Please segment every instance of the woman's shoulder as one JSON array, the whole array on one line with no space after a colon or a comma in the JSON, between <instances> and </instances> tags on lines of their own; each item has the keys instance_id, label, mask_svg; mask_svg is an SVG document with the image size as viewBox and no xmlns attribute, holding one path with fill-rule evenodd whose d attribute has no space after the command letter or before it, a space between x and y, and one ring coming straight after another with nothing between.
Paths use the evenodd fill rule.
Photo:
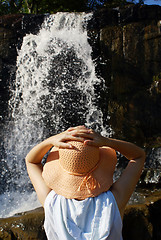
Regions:
<instances>
[{"instance_id":1,"label":"woman's shoulder","mask_svg":"<svg viewBox=\"0 0 161 240\"><path fill-rule=\"evenodd\" d=\"M109 147L106 147L104 146L100 148L100 152L105 155L108 156L115 158L117 158L116 153L116 152L113 148Z\"/></svg>"}]
</instances>

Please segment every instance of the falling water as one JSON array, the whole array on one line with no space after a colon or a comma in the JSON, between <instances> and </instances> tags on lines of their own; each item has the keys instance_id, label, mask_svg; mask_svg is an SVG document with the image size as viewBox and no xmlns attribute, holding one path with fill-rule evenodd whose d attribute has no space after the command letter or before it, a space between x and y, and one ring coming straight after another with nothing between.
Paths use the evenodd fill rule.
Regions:
<instances>
[{"instance_id":1,"label":"falling water","mask_svg":"<svg viewBox=\"0 0 161 240\"><path fill-rule=\"evenodd\" d=\"M47 137L52 135L74 125L85 124L106 135L108 134L109 128L105 129L103 126L103 114L98 104L100 96L97 90L100 85L105 88L103 79L97 78L95 70L95 65L91 57L92 49L88 42L87 30L86 29L88 22L92 15L83 13L59 13L46 17L41 29L37 35L29 34L24 37L21 49L18 53L16 79L10 86L11 96L9 103L9 117L11 120L7 122L5 127L6 133L3 142L4 154L1 163L1 174L0 178L1 182L0 193L0 217L4 217L12 215L18 212L33 209L39 205L27 174L24 160L27 153L33 146Z\"/></svg>"}]
</instances>

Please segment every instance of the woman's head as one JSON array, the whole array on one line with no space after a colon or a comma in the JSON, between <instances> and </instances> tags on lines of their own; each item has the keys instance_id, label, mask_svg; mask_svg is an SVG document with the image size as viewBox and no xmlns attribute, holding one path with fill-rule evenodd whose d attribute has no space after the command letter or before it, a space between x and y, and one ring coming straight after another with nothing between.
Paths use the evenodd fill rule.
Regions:
<instances>
[{"instance_id":1,"label":"woman's head","mask_svg":"<svg viewBox=\"0 0 161 240\"><path fill-rule=\"evenodd\" d=\"M70 141L70 143L73 147L70 149L56 149L50 153L46 163L43 170L43 177L47 185L52 189L58 194L68 198L84 199L88 197L94 197L109 189L113 182L113 175L117 159L115 151L110 148L100 148L92 146L86 145L82 142Z\"/></svg>"}]
</instances>

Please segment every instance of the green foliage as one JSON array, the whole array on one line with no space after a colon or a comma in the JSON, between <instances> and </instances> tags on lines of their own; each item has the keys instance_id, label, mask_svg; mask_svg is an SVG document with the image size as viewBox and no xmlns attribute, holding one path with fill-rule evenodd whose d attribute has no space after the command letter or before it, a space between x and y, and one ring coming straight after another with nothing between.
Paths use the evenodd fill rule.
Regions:
<instances>
[{"instance_id":1,"label":"green foliage","mask_svg":"<svg viewBox=\"0 0 161 240\"><path fill-rule=\"evenodd\" d=\"M125 4L129 1L125 0L0 0L0 15L10 14L17 13L28 13L37 14L50 13L54 13L60 11L76 11L78 12L96 9L100 6L113 7L115 7L120 6ZM143 3L144 1L142 0L138 0ZM134 2L134 0L131 1Z\"/></svg>"},{"instance_id":2,"label":"green foliage","mask_svg":"<svg viewBox=\"0 0 161 240\"><path fill-rule=\"evenodd\" d=\"M86 9L86 1L84 0L74 1L76 0L67 0L69 1L63 0L25 0L25 12L30 13L38 14L41 13L52 13L60 11L85 11Z\"/></svg>"},{"instance_id":3,"label":"green foliage","mask_svg":"<svg viewBox=\"0 0 161 240\"><path fill-rule=\"evenodd\" d=\"M23 4L23 0L16 0L18 1L12 0L0 0L0 15L2 15L12 13L18 13L22 7Z\"/></svg>"},{"instance_id":4,"label":"green foliage","mask_svg":"<svg viewBox=\"0 0 161 240\"><path fill-rule=\"evenodd\" d=\"M1 0L0 3L1 4L0 7L0 15L5 14L9 13L8 12L8 6L6 2L7 1Z\"/></svg>"},{"instance_id":5,"label":"green foliage","mask_svg":"<svg viewBox=\"0 0 161 240\"><path fill-rule=\"evenodd\" d=\"M59 11L86 11L88 7L87 6L87 0L76 0L78 1L72 0L15 0L0 0L0 15L8 14L11 13L11 14L16 13L30 13L34 14L53 13Z\"/></svg>"}]
</instances>

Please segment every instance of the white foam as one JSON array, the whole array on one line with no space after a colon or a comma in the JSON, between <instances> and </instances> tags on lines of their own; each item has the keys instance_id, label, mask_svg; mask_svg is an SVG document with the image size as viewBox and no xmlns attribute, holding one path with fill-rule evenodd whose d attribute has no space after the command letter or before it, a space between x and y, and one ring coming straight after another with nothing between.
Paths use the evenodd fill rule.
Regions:
<instances>
[{"instance_id":1,"label":"white foam","mask_svg":"<svg viewBox=\"0 0 161 240\"><path fill-rule=\"evenodd\" d=\"M3 218L10 217L18 213L19 213L32 210L41 206L39 201L37 199L36 193L34 192L30 193L28 192L24 193L16 192L8 192L10 193L5 193L0 196L0 218Z\"/></svg>"}]
</instances>

